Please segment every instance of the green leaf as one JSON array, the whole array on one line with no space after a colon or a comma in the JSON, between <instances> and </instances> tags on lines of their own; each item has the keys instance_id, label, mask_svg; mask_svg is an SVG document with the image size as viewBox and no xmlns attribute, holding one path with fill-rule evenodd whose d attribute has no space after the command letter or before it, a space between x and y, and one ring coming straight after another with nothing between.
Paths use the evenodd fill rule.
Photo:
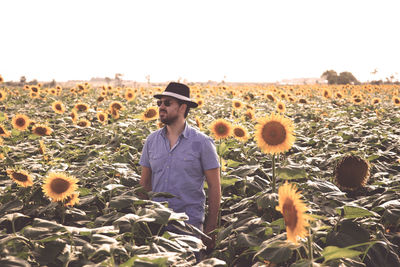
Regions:
<instances>
[{"instance_id":1,"label":"green leaf","mask_svg":"<svg viewBox=\"0 0 400 267\"><path fill-rule=\"evenodd\" d=\"M225 142L223 142L217 145L217 154L222 157L222 155L223 157L228 150L228 147Z\"/></svg>"},{"instance_id":2,"label":"green leaf","mask_svg":"<svg viewBox=\"0 0 400 267\"><path fill-rule=\"evenodd\" d=\"M326 246L322 252L321 252L325 259L324 258L324 263L328 261L333 259L344 258L352 258L357 256L363 253L363 252L350 249L346 248L341 248L334 246Z\"/></svg>"},{"instance_id":3,"label":"green leaf","mask_svg":"<svg viewBox=\"0 0 400 267\"><path fill-rule=\"evenodd\" d=\"M372 216L377 216L375 213L368 210L366 208L353 206L346 206L342 207L344 214L344 218L350 219L367 217ZM341 209L337 209L337 211L340 215L341 213Z\"/></svg>"},{"instance_id":4,"label":"green leaf","mask_svg":"<svg viewBox=\"0 0 400 267\"><path fill-rule=\"evenodd\" d=\"M297 179L307 178L307 174L305 170L306 169L298 168L276 168L276 173L278 178L286 180Z\"/></svg>"},{"instance_id":5,"label":"green leaf","mask_svg":"<svg viewBox=\"0 0 400 267\"><path fill-rule=\"evenodd\" d=\"M288 242L279 240L272 243L268 240L263 242L261 246L259 251L255 254L255 258L256 257L278 264L286 261L290 259L293 253L294 247L289 243Z\"/></svg>"}]
</instances>

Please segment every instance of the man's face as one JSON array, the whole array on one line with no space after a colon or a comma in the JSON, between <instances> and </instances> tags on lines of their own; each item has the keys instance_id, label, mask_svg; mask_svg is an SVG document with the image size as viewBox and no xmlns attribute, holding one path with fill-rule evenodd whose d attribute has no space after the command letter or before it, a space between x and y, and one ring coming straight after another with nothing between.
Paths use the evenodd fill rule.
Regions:
<instances>
[{"instance_id":1,"label":"man's face","mask_svg":"<svg viewBox=\"0 0 400 267\"><path fill-rule=\"evenodd\" d=\"M162 123L169 125L173 123L178 119L179 115L180 106L177 100L171 97L163 97L157 102L162 104L159 107L159 117Z\"/></svg>"}]
</instances>

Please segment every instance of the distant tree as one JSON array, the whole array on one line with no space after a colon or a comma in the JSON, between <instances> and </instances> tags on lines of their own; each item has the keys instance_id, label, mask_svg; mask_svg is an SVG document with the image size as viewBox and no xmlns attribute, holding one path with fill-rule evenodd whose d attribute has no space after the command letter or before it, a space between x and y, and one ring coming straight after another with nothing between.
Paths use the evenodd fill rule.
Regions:
<instances>
[{"instance_id":1,"label":"distant tree","mask_svg":"<svg viewBox=\"0 0 400 267\"><path fill-rule=\"evenodd\" d=\"M338 77L337 83L340 84L359 84L359 82L354 76L351 72L341 72Z\"/></svg>"},{"instance_id":2,"label":"distant tree","mask_svg":"<svg viewBox=\"0 0 400 267\"><path fill-rule=\"evenodd\" d=\"M25 76L21 76L20 79L20 83L21 85L25 85L26 81L26 77Z\"/></svg>"},{"instance_id":3,"label":"distant tree","mask_svg":"<svg viewBox=\"0 0 400 267\"><path fill-rule=\"evenodd\" d=\"M49 84L49 87L55 87L56 86L56 82L54 78Z\"/></svg>"},{"instance_id":4,"label":"distant tree","mask_svg":"<svg viewBox=\"0 0 400 267\"><path fill-rule=\"evenodd\" d=\"M338 80L338 76L336 71L332 70L328 70L324 72L321 76L321 78L323 78L327 80L328 82L328 84L336 84Z\"/></svg>"},{"instance_id":5,"label":"distant tree","mask_svg":"<svg viewBox=\"0 0 400 267\"><path fill-rule=\"evenodd\" d=\"M323 78L327 80L328 82L328 84L359 84L359 82L351 72L342 72L338 75L337 76L337 72L333 70L326 70L321 76L321 78Z\"/></svg>"}]
</instances>

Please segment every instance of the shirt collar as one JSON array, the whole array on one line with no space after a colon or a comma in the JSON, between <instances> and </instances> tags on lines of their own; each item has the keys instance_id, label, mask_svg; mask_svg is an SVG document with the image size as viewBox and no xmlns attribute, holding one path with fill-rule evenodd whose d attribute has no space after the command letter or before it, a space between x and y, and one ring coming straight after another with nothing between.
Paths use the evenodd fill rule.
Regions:
<instances>
[{"instance_id":1,"label":"shirt collar","mask_svg":"<svg viewBox=\"0 0 400 267\"><path fill-rule=\"evenodd\" d=\"M183 132L181 134L184 138L188 138L190 134L190 127L186 121L185 122L185 126ZM167 130L167 126L164 126L162 129L161 133L165 138L166 136Z\"/></svg>"}]
</instances>

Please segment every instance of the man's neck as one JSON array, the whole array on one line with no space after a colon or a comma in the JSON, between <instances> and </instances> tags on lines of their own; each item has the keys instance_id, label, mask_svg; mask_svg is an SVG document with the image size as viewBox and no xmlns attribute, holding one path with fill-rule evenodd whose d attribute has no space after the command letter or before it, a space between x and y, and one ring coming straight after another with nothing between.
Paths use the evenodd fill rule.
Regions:
<instances>
[{"instance_id":1,"label":"man's neck","mask_svg":"<svg viewBox=\"0 0 400 267\"><path fill-rule=\"evenodd\" d=\"M175 137L180 135L183 131L185 127L185 120L181 120L183 121L178 121L173 124L169 125L167 125L167 135L170 136L175 136Z\"/></svg>"}]
</instances>

